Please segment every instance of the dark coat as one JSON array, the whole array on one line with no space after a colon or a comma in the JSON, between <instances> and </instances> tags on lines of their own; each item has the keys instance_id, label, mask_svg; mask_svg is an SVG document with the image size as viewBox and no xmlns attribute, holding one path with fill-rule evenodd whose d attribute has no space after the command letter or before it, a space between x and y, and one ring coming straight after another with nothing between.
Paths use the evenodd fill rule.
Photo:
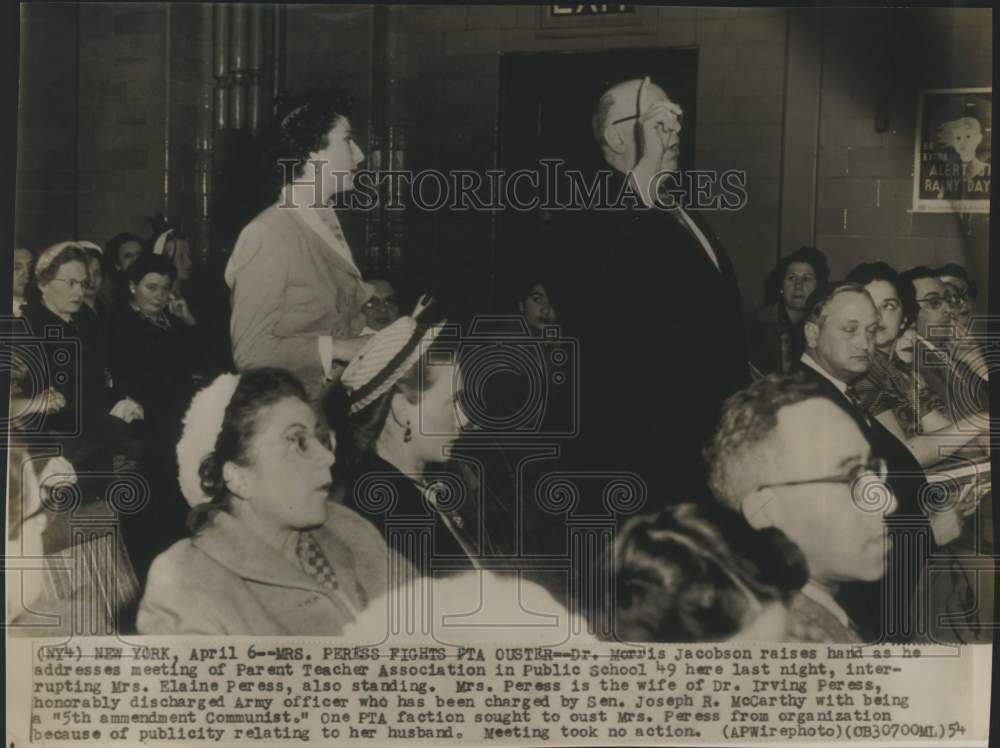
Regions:
<instances>
[{"instance_id":1,"label":"dark coat","mask_svg":"<svg viewBox=\"0 0 1000 748\"><path fill-rule=\"evenodd\" d=\"M810 367L800 363L797 370L820 385L829 398L843 407L854 420L871 446L873 456L879 456L886 460L889 472L887 481L898 502L897 510L885 518L893 545L888 555L888 570L884 579L876 582L858 582L843 585L837 598L867 641L881 640L906 641L913 639L913 616L915 585L927 560L927 552L934 544L927 515L919 503L926 481L924 471L910 450L880 423L850 401L828 380ZM893 597L883 606L883 588Z\"/></svg>"},{"instance_id":2,"label":"dark coat","mask_svg":"<svg viewBox=\"0 0 1000 748\"><path fill-rule=\"evenodd\" d=\"M570 334L579 338L582 449L572 458L581 468L593 470L626 468L640 473L650 490L647 506L655 507L707 496L707 471L701 451L715 429L723 401L750 381L740 293L731 262L721 244L696 212L688 213L713 247L722 270L716 267L699 242L674 213L657 209L631 209L578 220L586 235L565 233L565 265L578 280L576 293L570 293Z\"/></svg>"},{"instance_id":3,"label":"dark coat","mask_svg":"<svg viewBox=\"0 0 1000 748\"><path fill-rule=\"evenodd\" d=\"M16 346L31 370L30 395L50 388L58 390L66 400L65 407L42 418L29 427L32 433L62 447L64 456L79 470L84 467L106 467L103 463L105 454L102 430L115 399L105 380L104 345L98 325L85 314L78 313L67 322L40 303L34 302L23 306L22 315L30 330L31 338L19 340Z\"/></svg>"},{"instance_id":4,"label":"dark coat","mask_svg":"<svg viewBox=\"0 0 1000 748\"><path fill-rule=\"evenodd\" d=\"M142 405L147 421L158 421L168 416L179 424L181 416L193 394L193 336L191 330L180 320L167 313L168 329L161 328L146 318L137 310L127 305L114 314L111 325L110 370L117 390Z\"/></svg>"},{"instance_id":5,"label":"dark coat","mask_svg":"<svg viewBox=\"0 0 1000 748\"><path fill-rule=\"evenodd\" d=\"M439 511L430 504L413 480L373 452L368 452L355 469L344 503L379 529L389 546L408 559L421 574L428 576L445 570L458 572L471 570L474 566L469 555L478 555L482 544L475 531L480 524L476 516L470 517L470 505L457 506L454 511ZM453 472L446 474L442 471L440 475L424 476L430 480L439 478L453 487L452 497L465 495L464 487L454 485L454 481L461 479ZM463 539L461 543L456 537L456 533Z\"/></svg>"}]
</instances>

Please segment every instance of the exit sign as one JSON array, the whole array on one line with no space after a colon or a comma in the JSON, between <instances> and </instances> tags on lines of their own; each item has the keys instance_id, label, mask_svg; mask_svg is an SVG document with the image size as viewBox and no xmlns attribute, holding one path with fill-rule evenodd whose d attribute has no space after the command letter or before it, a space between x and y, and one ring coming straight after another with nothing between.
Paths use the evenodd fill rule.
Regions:
<instances>
[{"instance_id":1,"label":"exit sign","mask_svg":"<svg viewBox=\"0 0 1000 748\"><path fill-rule=\"evenodd\" d=\"M633 14L636 6L629 4L557 4L550 6L550 15L554 18L607 15Z\"/></svg>"}]
</instances>

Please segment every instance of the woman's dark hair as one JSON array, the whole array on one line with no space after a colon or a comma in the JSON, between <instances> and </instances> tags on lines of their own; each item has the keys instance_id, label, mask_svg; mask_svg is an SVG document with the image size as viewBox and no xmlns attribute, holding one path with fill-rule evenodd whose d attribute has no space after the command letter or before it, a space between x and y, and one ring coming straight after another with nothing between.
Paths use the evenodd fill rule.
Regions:
<instances>
[{"instance_id":1,"label":"woman's dark hair","mask_svg":"<svg viewBox=\"0 0 1000 748\"><path fill-rule=\"evenodd\" d=\"M282 175L281 182L285 184L302 175L309 155L325 149L328 145L328 134L340 119L351 115L353 103L350 97L342 91L329 89L311 89L300 96L280 98L276 105L277 112L272 135L273 143L269 154L272 165ZM281 166L294 161L294 167L290 169Z\"/></svg>"},{"instance_id":2,"label":"woman's dark hair","mask_svg":"<svg viewBox=\"0 0 1000 748\"><path fill-rule=\"evenodd\" d=\"M851 270L844 280L864 286L875 281L882 281L890 283L896 290L905 316L904 327L915 321L918 311L918 307L912 283L902 281L898 272L885 262L877 261L876 262L862 263Z\"/></svg>"},{"instance_id":3,"label":"woman's dark hair","mask_svg":"<svg viewBox=\"0 0 1000 748\"><path fill-rule=\"evenodd\" d=\"M36 281L39 286L44 286L56 277L60 267L71 262L78 262L87 268L87 255L82 248L72 244L64 247L48 262L40 268L36 261L35 271ZM44 260L47 250L39 254L39 260Z\"/></svg>"},{"instance_id":4,"label":"woman's dark hair","mask_svg":"<svg viewBox=\"0 0 1000 748\"><path fill-rule=\"evenodd\" d=\"M309 402L304 387L296 377L287 371L275 368L247 369L242 375L224 414L223 422L212 453L203 459L199 469L202 490L211 497L211 501L193 507L188 516L188 526L192 533L197 533L205 525L213 511L228 510L229 494L223 475L223 467L228 462L245 465L249 461L248 448L259 427L259 414L266 408L286 398L294 398Z\"/></svg>"},{"instance_id":5,"label":"woman's dark hair","mask_svg":"<svg viewBox=\"0 0 1000 748\"><path fill-rule=\"evenodd\" d=\"M347 438L337 440L337 463L348 468L346 474L373 450L390 414L392 398L398 392L402 393L410 403L416 403L423 392L430 388L438 379L437 365L429 363L447 357L456 361L458 356L451 356L454 343L442 342L439 338L427 348L417 361L390 389L360 411L353 414L349 414L349 398L343 388L337 387L324 402L324 412L331 428L338 434L344 434ZM417 335L422 335L426 328L419 325Z\"/></svg>"},{"instance_id":6,"label":"woman's dark hair","mask_svg":"<svg viewBox=\"0 0 1000 748\"><path fill-rule=\"evenodd\" d=\"M558 306L556 297L558 293L557 283L553 280L552 274L542 269L537 269L532 272L523 273L516 279L512 296L514 308L530 296L534 287L539 285L543 287L553 307L558 311Z\"/></svg>"},{"instance_id":7,"label":"woman's dark hair","mask_svg":"<svg viewBox=\"0 0 1000 748\"><path fill-rule=\"evenodd\" d=\"M124 272L129 281L138 284L147 274L154 273L170 277L171 281L176 279L177 272L175 264L165 256L148 253L144 253Z\"/></svg>"},{"instance_id":8,"label":"woman's dark hair","mask_svg":"<svg viewBox=\"0 0 1000 748\"><path fill-rule=\"evenodd\" d=\"M812 267L816 276L817 286L824 286L828 282L830 273L827 259L823 253L814 247L804 246L781 258L771 272L765 283L765 302L772 304L779 300L785 274L792 263L807 263Z\"/></svg>"},{"instance_id":9,"label":"woman's dark hair","mask_svg":"<svg viewBox=\"0 0 1000 748\"><path fill-rule=\"evenodd\" d=\"M625 524L614 544L612 569L616 591L614 636L621 641L696 642L728 639L739 633L752 604L748 592L763 605L774 602L788 603L793 593L802 587L809 577L803 552L777 528L753 529L740 514L714 502L674 505L657 514L634 517Z\"/></svg>"},{"instance_id":10,"label":"woman's dark hair","mask_svg":"<svg viewBox=\"0 0 1000 748\"><path fill-rule=\"evenodd\" d=\"M967 285L969 299L976 299L978 295L978 288L976 283L970 276L965 267L956 263L947 263L935 271L939 278L947 276L956 277L963 279Z\"/></svg>"},{"instance_id":11,"label":"woman's dark hair","mask_svg":"<svg viewBox=\"0 0 1000 748\"><path fill-rule=\"evenodd\" d=\"M137 243L144 249L146 249L146 241L138 235L128 232L122 232L113 237L105 243L106 255L106 271L112 271L118 266L119 260L118 254L121 247L128 242L133 242Z\"/></svg>"}]
</instances>

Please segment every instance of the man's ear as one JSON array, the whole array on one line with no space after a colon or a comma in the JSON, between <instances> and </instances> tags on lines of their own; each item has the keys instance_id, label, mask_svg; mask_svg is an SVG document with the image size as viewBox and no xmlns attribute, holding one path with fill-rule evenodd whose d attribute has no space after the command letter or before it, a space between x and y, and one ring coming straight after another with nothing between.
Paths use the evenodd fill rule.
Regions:
<instances>
[{"instance_id":1,"label":"man's ear","mask_svg":"<svg viewBox=\"0 0 1000 748\"><path fill-rule=\"evenodd\" d=\"M815 348L818 341L820 330L818 323L814 321L806 321L803 328L805 340L807 348Z\"/></svg>"},{"instance_id":2,"label":"man's ear","mask_svg":"<svg viewBox=\"0 0 1000 748\"><path fill-rule=\"evenodd\" d=\"M128 285L130 292L130 293L134 295L136 290L136 285L133 281L129 281Z\"/></svg>"},{"instance_id":3,"label":"man's ear","mask_svg":"<svg viewBox=\"0 0 1000 748\"><path fill-rule=\"evenodd\" d=\"M774 515L775 510L773 504L776 496L771 488L761 488L755 490L744 499L741 506L741 510L746 520L753 528L758 530L775 526Z\"/></svg>"},{"instance_id":4,"label":"man's ear","mask_svg":"<svg viewBox=\"0 0 1000 748\"><path fill-rule=\"evenodd\" d=\"M248 480L245 471L241 467L228 460L223 466L223 478L226 485L230 492L239 497L243 497L247 494Z\"/></svg>"},{"instance_id":5,"label":"man's ear","mask_svg":"<svg viewBox=\"0 0 1000 748\"><path fill-rule=\"evenodd\" d=\"M624 152L627 145L625 139L618 128L609 124L605 129L603 135L604 141L604 145L609 148L612 152L620 154Z\"/></svg>"}]
</instances>

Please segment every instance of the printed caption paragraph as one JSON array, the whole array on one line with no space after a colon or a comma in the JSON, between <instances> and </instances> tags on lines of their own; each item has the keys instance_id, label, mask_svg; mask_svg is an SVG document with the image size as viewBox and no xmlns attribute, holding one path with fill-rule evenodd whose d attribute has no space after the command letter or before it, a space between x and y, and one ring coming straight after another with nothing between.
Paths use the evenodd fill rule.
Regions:
<instances>
[{"instance_id":1,"label":"printed caption paragraph","mask_svg":"<svg viewBox=\"0 0 1000 748\"><path fill-rule=\"evenodd\" d=\"M142 644L83 639L57 644L35 642L20 653L26 687L8 705L8 744L73 744L283 743L328 740L371 743L484 744L495 743L689 743L693 741L776 743L839 740L968 745L985 744L989 720L990 648L765 645L743 646L625 646L600 649L561 649L518 647L339 646L323 640L175 640Z\"/></svg>"}]
</instances>

